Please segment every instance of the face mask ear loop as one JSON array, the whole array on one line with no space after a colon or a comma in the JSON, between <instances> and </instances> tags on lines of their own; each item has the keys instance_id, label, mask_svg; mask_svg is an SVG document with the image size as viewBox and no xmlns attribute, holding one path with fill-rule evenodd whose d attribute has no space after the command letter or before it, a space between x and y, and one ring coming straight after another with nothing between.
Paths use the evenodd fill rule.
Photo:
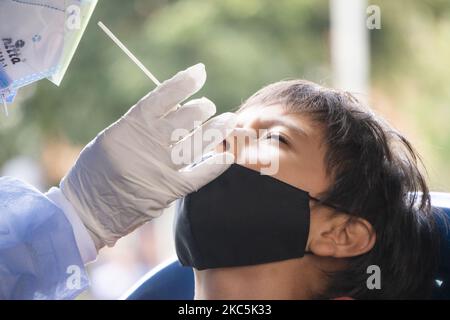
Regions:
<instances>
[{"instance_id":1,"label":"face mask ear loop","mask_svg":"<svg viewBox=\"0 0 450 320\"><path fill-rule=\"evenodd\" d=\"M312 196L308 194L309 199L310 199L320 204L331 208L339 212L345 213L349 213L347 212L349 211L344 209L329 203L325 202L318 198Z\"/></svg>"}]
</instances>

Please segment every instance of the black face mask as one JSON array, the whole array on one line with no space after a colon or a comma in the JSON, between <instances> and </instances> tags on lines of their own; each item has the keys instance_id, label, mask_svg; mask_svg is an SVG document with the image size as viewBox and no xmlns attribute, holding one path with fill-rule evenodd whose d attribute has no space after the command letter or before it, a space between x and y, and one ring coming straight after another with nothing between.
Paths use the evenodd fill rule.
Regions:
<instances>
[{"instance_id":1,"label":"black face mask","mask_svg":"<svg viewBox=\"0 0 450 320\"><path fill-rule=\"evenodd\" d=\"M197 191L178 201L175 222L175 241L178 258L183 265L190 266L200 270L214 268L231 267L260 264L303 257L309 233L310 219L309 201L312 197L306 192L274 178L233 163L230 168L217 178Z\"/></svg>"}]
</instances>

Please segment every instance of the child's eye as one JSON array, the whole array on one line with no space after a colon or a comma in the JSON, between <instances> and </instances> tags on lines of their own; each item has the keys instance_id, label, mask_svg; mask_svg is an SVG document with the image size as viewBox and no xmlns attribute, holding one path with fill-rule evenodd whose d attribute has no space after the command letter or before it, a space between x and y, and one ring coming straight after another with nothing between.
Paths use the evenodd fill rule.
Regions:
<instances>
[{"instance_id":1,"label":"child's eye","mask_svg":"<svg viewBox=\"0 0 450 320\"><path fill-rule=\"evenodd\" d=\"M281 133L275 132L271 132L266 135L266 139L273 139L277 140L282 143L284 144L288 144L288 143L287 139L280 134Z\"/></svg>"}]
</instances>

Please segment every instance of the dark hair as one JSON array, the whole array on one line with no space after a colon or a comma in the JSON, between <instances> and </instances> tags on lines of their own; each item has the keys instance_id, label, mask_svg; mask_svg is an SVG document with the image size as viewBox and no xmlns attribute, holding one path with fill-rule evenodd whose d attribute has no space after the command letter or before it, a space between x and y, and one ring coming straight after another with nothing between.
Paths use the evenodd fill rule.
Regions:
<instances>
[{"instance_id":1,"label":"dark hair","mask_svg":"<svg viewBox=\"0 0 450 320\"><path fill-rule=\"evenodd\" d=\"M307 115L324 128L324 141L327 145L326 166L333 183L325 193L320 195L321 201L346 210L351 217L360 217L371 223L376 233L376 243L370 251L359 256L348 258L345 270L329 274L327 290L322 296L329 298L341 296L350 296L357 299L420 299L430 297L433 280L437 265L438 247L439 238L434 217L431 208L429 191L424 177L419 170L420 158L406 138L349 93L324 87L306 80L290 80L272 84L257 92L244 103L241 109L260 104L266 105L277 104L283 105L290 111ZM377 265L381 271L381 289L369 290L366 283L369 276L366 269L371 265Z\"/></svg>"}]
</instances>

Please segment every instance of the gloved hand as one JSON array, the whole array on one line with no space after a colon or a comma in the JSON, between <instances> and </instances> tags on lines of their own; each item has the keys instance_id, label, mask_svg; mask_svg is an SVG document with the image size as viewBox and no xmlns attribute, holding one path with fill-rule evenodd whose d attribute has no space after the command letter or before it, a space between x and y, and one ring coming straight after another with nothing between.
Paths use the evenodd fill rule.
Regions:
<instances>
[{"instance_id":1,"label":"gloved hand","mask_svg":"<svg viewBox=\"0 0 450 320\"><path fill-rule=\"evenodd\" d=\"M119 120L100 133L84 148L72 169L61 181L60 186L64 195L74 208L93 239L97 250L105 245L113 246L117 240L151 219L160 215L163 209L175 200L202 187L226 170L233 161L233 154L217 154L186 170L186 166L175 164L170 157L173 144L170 137L175 129L186 129L191 131L196 123L202 123L217 112L215 106L210 100L203 98L191 101L177 109L177 105L198 91L203 85L206 79L206 73L203 64L198 64L179 73L159 86L142 99ZM236 116L232 113L225 113L206 122L201 128L203 132L209 129L214 129L221 132L224 139L236 123ZM192 134L178 142L190 144L193 138ZM215 148L210 141L204 141L203 147Z\"/></svg>"}]
</instances>

